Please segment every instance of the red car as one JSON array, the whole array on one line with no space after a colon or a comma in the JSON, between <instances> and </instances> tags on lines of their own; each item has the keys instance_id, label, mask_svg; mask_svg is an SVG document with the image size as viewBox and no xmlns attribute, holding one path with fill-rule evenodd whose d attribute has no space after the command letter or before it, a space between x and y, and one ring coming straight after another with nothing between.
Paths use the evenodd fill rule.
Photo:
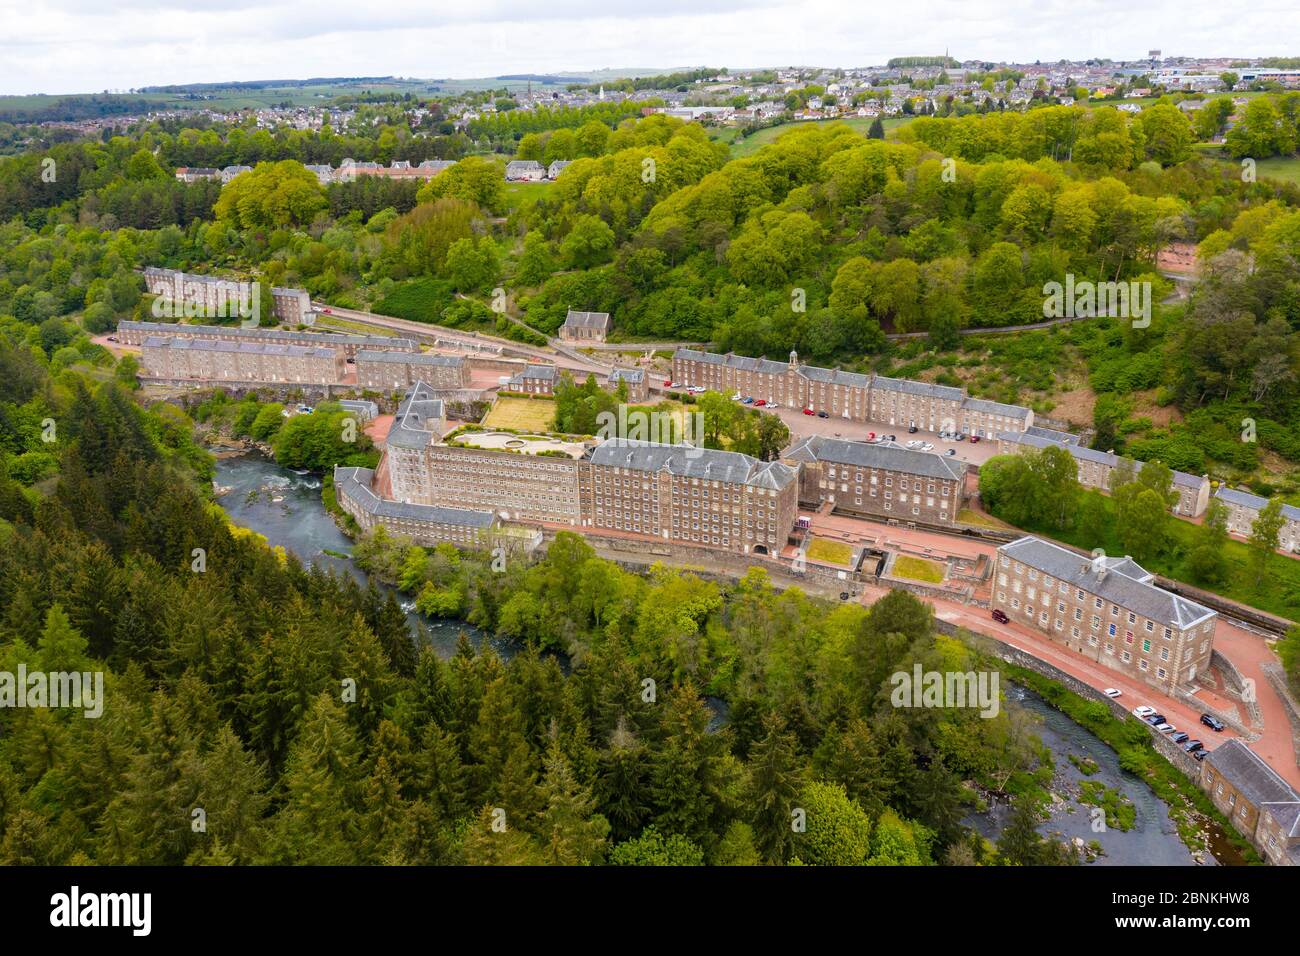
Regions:
<instances>
[{"instance_id":1,"label":"red car","mask_svg":"<svg viewBox=\"0 0 1300 956\"><path fill-rule=\"evenodd\" d=\"M755 407L763 407L767 404L765 400L759 399L754 402Z\"/></svg>"},{"instance_id":2,"label":"red car","mask_svg":"<svg viewBox=\"0 0 1300 956\"><path fill-rule=\"evenodd\" d=\"M672 385L672 381L669 379L667 379L663 381L663 386L665 387L669 387Z\"/></svg>"},{"instance_id":3,"label":"red car","mask_svg":"<svg viewBox=\"0 0 1300 956\"><path fill-rule=\"evenodd\" d=\"M1004 612L999 609L993 609L991 615L994 620L1000 623L1005 624L1009 622L1009 618Z\"/></svg>"},{"instance_id":4,"label":"red car","mask_svg":"<svg viewBox=\"0 0 1300 956\"><path fill-rule=\"evenodd\" d=\"M970 443L979 443L981 440L980 436L976 435L971 435L969 439Z\"/></svg>"},{"instance_id":5,"label":"red car","mask_svg":"<svg viewBox=\"0 0 1300 956\"><path fill-rule=\"evenodd\" d=\"M332 310L329 308L322 308L321 311L324 314L332 314Z\"/></svg>"},{"instance_id":6,"label":"red car","mask_svg":"<svg viewBox=\"0 0 1300 956\"><path fill-rule=\"evenodd\" d=\"M816 414L814 410L810 408L803 408L803 414L811 416Z\"/></svg>"}]
</instances>

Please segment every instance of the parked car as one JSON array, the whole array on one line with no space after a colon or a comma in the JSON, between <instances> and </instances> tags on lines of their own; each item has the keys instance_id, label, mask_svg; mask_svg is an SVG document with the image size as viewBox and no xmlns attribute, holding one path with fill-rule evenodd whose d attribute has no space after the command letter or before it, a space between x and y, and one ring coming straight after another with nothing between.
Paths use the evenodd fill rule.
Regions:
<instances>
[{"instance_id":1,"label":"parked car","mask_svg":"<svg viewBox=\"0 0 1300 956\"><path fill-rule=\"evenodd\" d=\"M891 442L895 442L897 440L895 435L892 434L883 439Z\"/></svg>"},{"instance_id":2,"label":"parked car","mask_svg":"<svg viewBox=\"0 0 1300 956\"><path fill-rule=\"evenodd\" d=\"M1140 705L1134 709L1132 713L1139 718L1144 718L1156 712L1154 708L1148 705Z\"/></svg>"},{"instance_id":3,"label":"parked car","mask_svg":"<svg viewBox=\"0 0 1300 956\"><path fill-rule=\"evenodd\" d=\"M814 410L810 408L803 408L803 414L810 416L812 416L816 414Z\"/></svg>"},{"instance_id":4,"label":"parked car","mask_svg":"<svg viewBox=\"0 0 1300 956\"><path fill-rule=\"evenodd\" d=\"M1173 734L1170 739L1177 744L1181 744L1189 739L1189 735L1184 732L1178 732Z\"/></svg>"},{"instance_id":5,"label":"parked car","mask_svg":"<svg viewBox=\"0 0 1300 956\"><path fill-rule=\"evenodd\" d=\"M828 418L829 416L827 412L823 410L817 411L817 417L822 418Z\"/></svg>"},{"instance_id":6,"label":"parked car","mask_svg":"<svg viewBox=\"0 0 1300 956\"><path fill-rule=\"evenodd\" d=\"M1208 751L1203 748L1195 751L1191 753L1191 756L1198 761L1203 761Z\"/></svg>"},{"instance_id":7,"label":"parked car","mask_svg":"<svg viewBox=\"0 0 1300 956\"><path fill-rule=\"evenodd\" d=\"M781 407L777 402L769 402L766 406L770 409L777 409Z\"/></svg>"},{"instance_id":8,"label":"parked car","mask_svg":"<svg viewBox=\"0 0 1300 956\"><path fill-rule=\"evenodd\" d=\"M322 308L320 311L324 314L332 314L332 310L329 308Z\"/></svg>"},{"instance_id":9,"label":"parked car","mask_svg":"<svg viewBox=\"0 0 1300 956\"><path fill-rule=\"evenodd\" d=\"M908 429L908 434L914 434L918 432L919 428L914 425L910 425Z\"/></svg>"},{"instance_id":10,"label":"parked car","mask_svg":"<svg viewBox=\"0 0 1300 956\"><path fill-rule=\"evenodd\" d=\"M955 435L955 440L961 442L966 441L968 435L960 432Z\"/></svg>"},{"instance_id":11,"label":"parked car","mask_svg":"<svg viewBox=\"0 0 1300 956\"><path fill-rule=\"evenodd\" d=\"M1150 715L1146 718L1147 722L1153 725L1157 725L1165 722L1165 715L1158 713Z\"/></svg>"},{"instance_id":12,"label":"parked car","mask_svg":"<svg viewBox=\"0 0 1300 956\"><path fill-rule=\"evenodd\" d=\"M672 384L671 379L665 379L663 382L663 386L666 387L671 387Z\"/></svg>"},{"instance_id":13,"label":"parked car","mask_svg":"<svg viewBox=\"0 0 1300 956\"><path fill-rule=\"evenodd\" d=\"M980 442L981 438L977 435L972 435L969 440L972 444Z\"/></svg>"},{"instance_id":14,"label":"parked car","mask_svg":"<svg viewBox=\"0 0 1300 956\"><path fill-rule=\"evenodd\" d=\"M671 388L678 389L682 387L681 383L673 382L669 384Z\"/></svg>"},{"instance_id":15,"label":"parked car","mask_svg":"<svg viewBox=\"0 0 1300 956\"><path fill-rule=\"evenodd\" d=\"M921 450L928 452L933 451L935 446L931 443L927 442L923 442L921 445Z\"/></svg>"},{"instance_id":16,"label":"parked car","mask_svg":"<svg viewBox=\"0 0 1300 956\"><path fill-rule=\"evenodd\" d=\"M742 399L742 404L746 405L750 405L754 404L754 398L747 396Z\"/></svg>"},{"instance_id":17,"label":"parked car","mask_svg":"<svg viewBox=\"0 0 1300 956\"><path fill-rule=\"evenodd\" d=\"M956 456L956 449L948 449L945 454L948 456Z\"/></svg>"},{"instance_id":18,"label":"parked car","mask_svg":"<svg viewBox=\"0 0 1300 956\"><path fill-rule=\"evenodd\" d=\"M113 342L117 342L118 340L116 337L112 336L108 336L106 341Z\"/></svg>"},{"instance_id":19,"label":"parked car","mask_svg":"<svg viewBox=\"0 0 1300 956\"><path fill-rule=\"evenodd\" d=\"M1121 697L1123 693L1119 690L1114 688L1106 688L1103 692L1108 698L1115 699Z\"/></svg>"},{"instance_id":20,"label":"parked car","mask_svg":"<svg viewBox=\"0 0 1300 956\"><path fill-rule=\"evenodd\" d=\"M767 403L766 404L766 400L759 399L754 402L755 407L765 407Z\"/></svg>"},{"instance_id":21,"label":"parked car","mask_svg":"<svg viewBox=\"0 0 1300 956\"><path fill-rule=\"evenodd\" d=\"M877 437L875 432L868 432L865 440L869 442L874 441Z\"/></svg>"},{"instance_id":22,"label":"parked car","mask_svg":"<svg viewBox=\"0 0 1300 956\"><path fill-rule=\"evenodd\" d=\"M1200 716L1200 722L1206 726L1217 732L1222 732L1225 728L1224 723L1209 713L1205 713Z\"/></svg>"},{"instance_id":23,"label":"parked car","mask_svg":"<svg viewBox=\"0 0 1300 956\"><path fill-rule=\"evenodd\" d=\"M1193 739L1182 745L1184 750L1189 753L1204 749L1203 743L1199 740Z\"/></svg>"},{"instance_id":24,"label":"parked car","mask_svg":"<svg viewBox=\"0 0 1300 956\"><path fill-rule=\"evenodd\" d=\"M1009 618L1001 609L993 609L991 613L992 618L996 621L1003 624L1009 623Z\"/></svg>"},{"instance_id":25,"label":"parked car","mask_svg":"<svg viewBox=\"0 0 1300 956\"><path fill-rule=\"evenodd\" d=\"M1177 729L1172 725L1168 723L1161 723L1156 726L1156 730L1162 734L1166 734L1174 732Z\"/></svg>"},{"instance_id":26,"label":"parked car","mask_svg":"<svg viewBox=\"0 0 1300 956\"><path fill-rule=\"evenodd\" d=\"M687 389L689 393L696 394L702 394L707 390L702 386L691 386Z\"/></svg>"}]
</instances>

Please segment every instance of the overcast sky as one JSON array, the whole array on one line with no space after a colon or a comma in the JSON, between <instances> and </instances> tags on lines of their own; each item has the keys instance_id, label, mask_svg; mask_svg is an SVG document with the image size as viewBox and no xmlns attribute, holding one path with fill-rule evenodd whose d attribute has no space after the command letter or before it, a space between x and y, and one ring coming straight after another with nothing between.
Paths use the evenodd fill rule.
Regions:
<instances>
[{"instance_id":1,"label":"overcast sky","mask_svg":"<svg viewBox=\"0 0 1300 956\"><path fill-rule=\"evenodd\" d=\"M1154 47L1169 55L1236 56L1300 54L1300 2L1293 0L979 0L601 0L399 0L380 5L372 0L175 0L0 0L0 93L89 92L173 83L336 76L478 77L527 72L548 73L622 67L659 68L694 66L870 65L894 56L950 53L959 58L1018 61L1141 56Z\"/></svg>"}]
</instances>

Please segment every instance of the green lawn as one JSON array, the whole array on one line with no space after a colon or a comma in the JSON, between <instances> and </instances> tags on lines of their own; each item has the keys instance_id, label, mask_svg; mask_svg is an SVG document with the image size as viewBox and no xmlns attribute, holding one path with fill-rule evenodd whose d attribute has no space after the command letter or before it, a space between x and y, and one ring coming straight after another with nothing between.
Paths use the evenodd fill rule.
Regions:
<instances>
[{"instance_id":1,"label":"green lawn","mask_svg":"<svg viewBox=\"0 0 1300 956\"><path fill-rule=\"evenodd\" d=\"M1300 184L1300 156L1282 157L1278 156L1256 161L1256 178L1271 178ZM1200 154L1208 158L1219 160L1239 172L1241 168L1241 161L1227 156L1223 144L1199 143L1194 146Z\"/></svg>"},{"instance_id":2,"label":"green lawn","mask_svg":"<svg viewBox=\"0 0 1300 956\"><path fill-rule=\"evenodd\" d=\"M852 557L852 547L846 543L817 538L812 541L807 550L807 558L827 563L842 565L848 565Z\"/></svg>"},{"instance_id":3,"label":"green lawn","mask_svg":"<svg viewBox=\"0 0 1300 956\"><path fill-rule=\"evenodd\" d=\"M507 201L507 207L512 212L524 207L531 205L544 196L553 185L551 182L514 182L506 183L504 188Z\"/></svg>"},{"instance_id":4,"label":"green lawn","mask_svg":"<svg viewBox=\"0 0 1300 956\"><path fill-rule=\"evenodd\" d=\"M920 581L926 583L941 583L944 577L944 570L942 565L936 562L906 555L898 555L895 560L889 572L892 576Z\"/></svg>"}]
</instances>

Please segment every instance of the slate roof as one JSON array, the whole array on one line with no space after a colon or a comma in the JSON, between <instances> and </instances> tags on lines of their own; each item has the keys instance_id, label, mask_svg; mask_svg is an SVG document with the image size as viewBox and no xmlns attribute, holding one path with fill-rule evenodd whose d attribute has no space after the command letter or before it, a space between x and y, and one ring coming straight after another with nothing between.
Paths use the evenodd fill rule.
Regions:
<instances>
[{"instance_id":1,"label":"slate roof","mask_svg":"<svg viewBox=\"0 0 1300 956\"><path fill-rule=\"evenodd\" d=\"M416 343L409 339L378 336L362 336L333 333L299 332L270 328L246 328L239 326L217 326L182 323L159 323L130 320L123 320L118 323L118 331L137 331L161 335L191 336L196 335L231 335L250 340L272 338L293 340L337 347L346 345L361 346L366 345L383 346L414 351L417 347Z\"/></svg>"},{"instance_id":2,"label":"slate roof","mask_svg":"<svg viewBox=\"0 0 1300 956\"><path fill-rule=\"evenodd\" d=\"M1268 499L1241 490L1228 488L1225 484L1217 489L1215 496L1229 503L1258 512L1268 504ZM1289 520L1300 521L1300 508L1286 504L1282 504L1282 515Z\"/></svg>"},{"instance_id":3,"label":"slate roof","mask_svg":"<svg viewBox=\"0 0 1300 956\"><path fill-rule=\"evenodd\" d=\"M609 312L576 311L571 309L567 311L563 326L569 328L578 328L602 330L609 330L611 323Z\"/></svg>"},{"instance_id":4,"label":"slate roof","mask_svg":"<svg viewBox=\"0 0 1300 956\"><path fill-rule=\"evenodd\" d=\"M396 363L427 366L458 367L463 364L463 358L459 356L448 356L431 353L414 352L413 353L369 350L357 351L356 357L357 361Z\"/></svg>"},{"instance_id":5,"label":"slate roof","mask_svg":"<svg viewBox=\"0 0 1300 956\"><path fill-rule=\"evenodd\" d=\"M1092 559L1033 536L1026 536L1000 547L999 552L1011 558L1092 593L1116 605L1172 627L1185 629L1215 616L1212 610L1155 585L1153 576L1130 558L1103 558L1101 562L1107 573L1103 576L1094 571Z\"/></svg>"},{"instance_id":6,"label":"slate roof","mask_svg":"<svg viewBox=\"0 0 1300 956\"><path fill-rule=\"evenodd\" d=\"M1025 429L1025 434L1043 438L1065 445L1080 445L1080 437L1073 434L1044 427L1039 425L1032 425Z\"/></svg>"},{"instance_id":7,"label":"slate roof","mask_svg":"<svg viewBox=\"0 0 1300 956\"><path fill-rule=\"evenodd\" d=\"M429 430L429 422L445 421L445 410L442 400L434 397L434 392L428 384L418 380L407 392L399 406L393 425L386 439L387 444L408 448L422 448L439 440L441 436Z\"/></svg>"},{"instance_id":8,"label":"slate roof","mask_svg":"<svg viewBox=\"0 0 1300 956\"><path fill-rule=\"evenodd\" d=\"M991 401L990 400L967 397L962 403L962 408L1001 416L1014 419L1026 419L1031 411L1026 407Z\"/></svg>"},{"instance_id":9,"label":"slate roof","mask_svg":"<svg viewBox=\"0 0 1300 956\"><path fill-rule=\"evenodd\" d=\"M609 381L614 384L621 380L625 380L631 384L639 384L644 378L644 370L616 367L609 373Z\"/></svg>"},{"instance_id":10,"label":"slate roof","mask_svg":"<svg viewBox=\"0 0 1300 956\"><path fill-rule=\"evenodd\" d=\"M819 461L868 468L876 468L935 478L946 481L960 481L965 473L965 465L945 456L906 448L891 442L872 444L815 435L806 439L792 448L784 457L798 461Z\"/></svg>"},{"instance_id":11,"label":"slate roof","mask_svg":"<svg viewBox=\"0 0 1300 956\"><path fill-rule=\"evenodd\" d=\"M359 467L347 468L336 466L334 473L335 487L345 497L357 503L362 509L378 518L403 518L475 528L487 529L492 527L498 522L493 512L405 503L381 498L372 491L373 470Z\"/></svg>"},{"instance_id":12,"label":"slate roof","mask_svg":"<svg viewBox=\"0 0 1300 956\"><path fill-rule=\"evenodd\" d=\"M536 365L530 364L510 379L511 384L517 384L527 381L555 381L557 375L555 365Z\"/></svg>"},{"instance_id":13,"label":"slate roof","mask_svg":"<svg viewBox=\"0 0 1300 956\"><path fill-rule=\"evenodd\" d=\"M1211 751L1204 760L1231 782L1248 801L1257 807L1270 803L1293 804L1300 809L1300 796L1264 761L1245 744L1235 738L1230 738Z\"/></svg>"},{"instance_id":14,"label":"slate roof","mask_svg":"<svg viewBox=\"0 0 1300 956\"><path fill-rule=\"evenodd\" d=\"M332 348L292 345L266 344L251 342L231 342L218 340L190 339L161 336L148 336L143 341L143 347L180 350L254 354L281 355L296 357L335 358L338 353Z\"/></svg>"},{"instance_id":15,"label":"slate roof","mask_svg":"<svg viewBox=\"0 0 1300 956\"><path fill-rule=\"evenodd\" d=\"M666 471L673 475L779 490L791 483L798 476L795 470L779 462L762 462L745 454L683 445L674 445L615 439L601 444L592 451L590 461L595 465L625 468L654 473Z\"/></svg>"},{"instance_id":16,"label":"slate roof","mask_svg":"<svg viewBox=\"0 0 1300 956\"><path fill-rule=\"evenodd\" d=\"M872 380L872 387L909 394L921 395L945 400L962 401L966 398L964 390L960 388L910 380L875 376Z\"/></svg>"}]
</instances>

